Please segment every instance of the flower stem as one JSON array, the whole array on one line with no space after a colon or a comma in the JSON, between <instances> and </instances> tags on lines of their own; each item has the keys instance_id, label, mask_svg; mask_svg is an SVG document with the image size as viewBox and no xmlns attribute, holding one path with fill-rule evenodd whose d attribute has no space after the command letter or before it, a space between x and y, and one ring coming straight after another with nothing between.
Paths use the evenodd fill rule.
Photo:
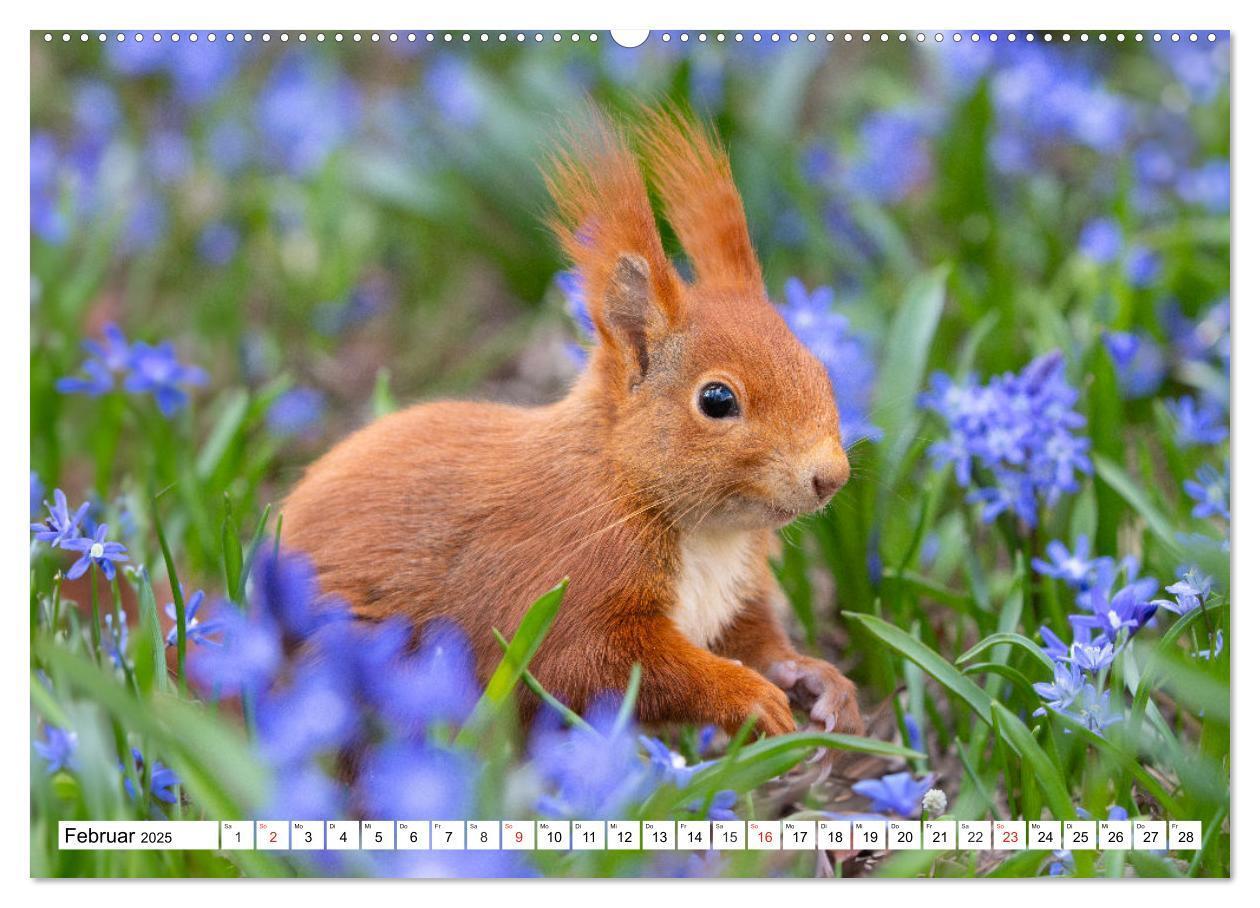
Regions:
<instances>
[{"instance_id":1,"label":"flower stem","mask_svg":"<svg viewBox=\"0 0 1260 908\"><path fill-rule=\"evenodd\" d=\"M90 569L89 576L91 610L92 608L91 637L93 648L93 656L98 665L101 663L100 653L101 639L100 625L101 621L99 606L97 586L97 566L93 560Z\"/></svg>"}]
</instances>

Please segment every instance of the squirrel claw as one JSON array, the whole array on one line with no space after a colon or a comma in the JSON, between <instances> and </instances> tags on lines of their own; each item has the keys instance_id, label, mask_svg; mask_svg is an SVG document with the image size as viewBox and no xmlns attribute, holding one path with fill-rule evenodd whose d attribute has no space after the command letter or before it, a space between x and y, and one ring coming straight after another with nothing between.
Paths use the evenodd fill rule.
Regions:
<instances>
[{"instance_id":1,"label":"squirrel claw","mask_svg":"<svg viewBox=\"0 0 1260 908\"><path fill-rule=\"evenodd\" d=\"M810 720L826 732L837 731L849 734L863 734L865 729L858 707L856 689L852 682L826 661L806 657L800 657L778 663L771 668L770 677L802 705L808 705Z\"/></svg>"}]
</instances>

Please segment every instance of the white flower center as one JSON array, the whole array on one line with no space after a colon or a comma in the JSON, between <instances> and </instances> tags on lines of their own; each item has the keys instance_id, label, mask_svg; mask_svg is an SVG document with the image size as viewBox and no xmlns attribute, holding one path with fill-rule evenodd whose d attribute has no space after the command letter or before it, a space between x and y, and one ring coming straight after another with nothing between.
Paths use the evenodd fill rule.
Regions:
<instances>
[{"instance_id":1,"label":"white flower center","mask_svg":"<svg viewBox=\"0 0 1260 908\"><path fill-rule=\"evenodd\" d=\"M100 543L94 543L89 550L90 557L94 559L101 559L104 553L104 546Z\"/></svg>"},{"instance_id":2,"label":"white flower center","mask_svg":"<svg viewBox=\"0 0 1260 908\"><path fill-rule=\"evenodd\" d=\"M1123 625L1117 613L1113 610L1109 610L1107 616L1112 627L1117 630Z\"/></svg>"}]
</instances>

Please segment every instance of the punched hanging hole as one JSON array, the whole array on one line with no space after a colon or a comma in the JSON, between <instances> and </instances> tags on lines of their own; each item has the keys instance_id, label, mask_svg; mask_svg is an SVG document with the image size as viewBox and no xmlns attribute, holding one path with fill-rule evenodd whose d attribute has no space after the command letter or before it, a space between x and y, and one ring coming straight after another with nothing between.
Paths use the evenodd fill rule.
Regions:
<instances>
[{"instance_id":1,"label":"punched hanging hole","mask_svg":"<svg viewBox=\"0 0 1260 908\"><path fill-rule=\"evenodd\" d=\"M626 48L632 48L637 47L646 42L650 34L650 29L615 29L611 30L610 34L614 41L619 45Z\"/></svg>"}]
</instances>

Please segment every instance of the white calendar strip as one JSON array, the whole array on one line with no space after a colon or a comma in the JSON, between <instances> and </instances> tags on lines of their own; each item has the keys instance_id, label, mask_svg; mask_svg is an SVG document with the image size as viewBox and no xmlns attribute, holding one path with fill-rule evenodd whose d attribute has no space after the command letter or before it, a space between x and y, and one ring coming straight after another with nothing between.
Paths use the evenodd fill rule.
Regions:
<instances>
[{"instance_id":1,"label":"white calendar strip","mask_svg":"<svg viewBox=\"0 0 1260 908\"><path fill-rule=\"evenodd\" d=\"M704 851L925 850L948 851L1029 850L1103 850L1190 851L1202 848L1201 821L1109 820L1098 821L950 820L783 820L772 821L504 820L321 821L293 820L226 821L63 821L59 823L59 847L66 849L270 850L279 851L392 850Z\"/></svg>"}]
</instances>

